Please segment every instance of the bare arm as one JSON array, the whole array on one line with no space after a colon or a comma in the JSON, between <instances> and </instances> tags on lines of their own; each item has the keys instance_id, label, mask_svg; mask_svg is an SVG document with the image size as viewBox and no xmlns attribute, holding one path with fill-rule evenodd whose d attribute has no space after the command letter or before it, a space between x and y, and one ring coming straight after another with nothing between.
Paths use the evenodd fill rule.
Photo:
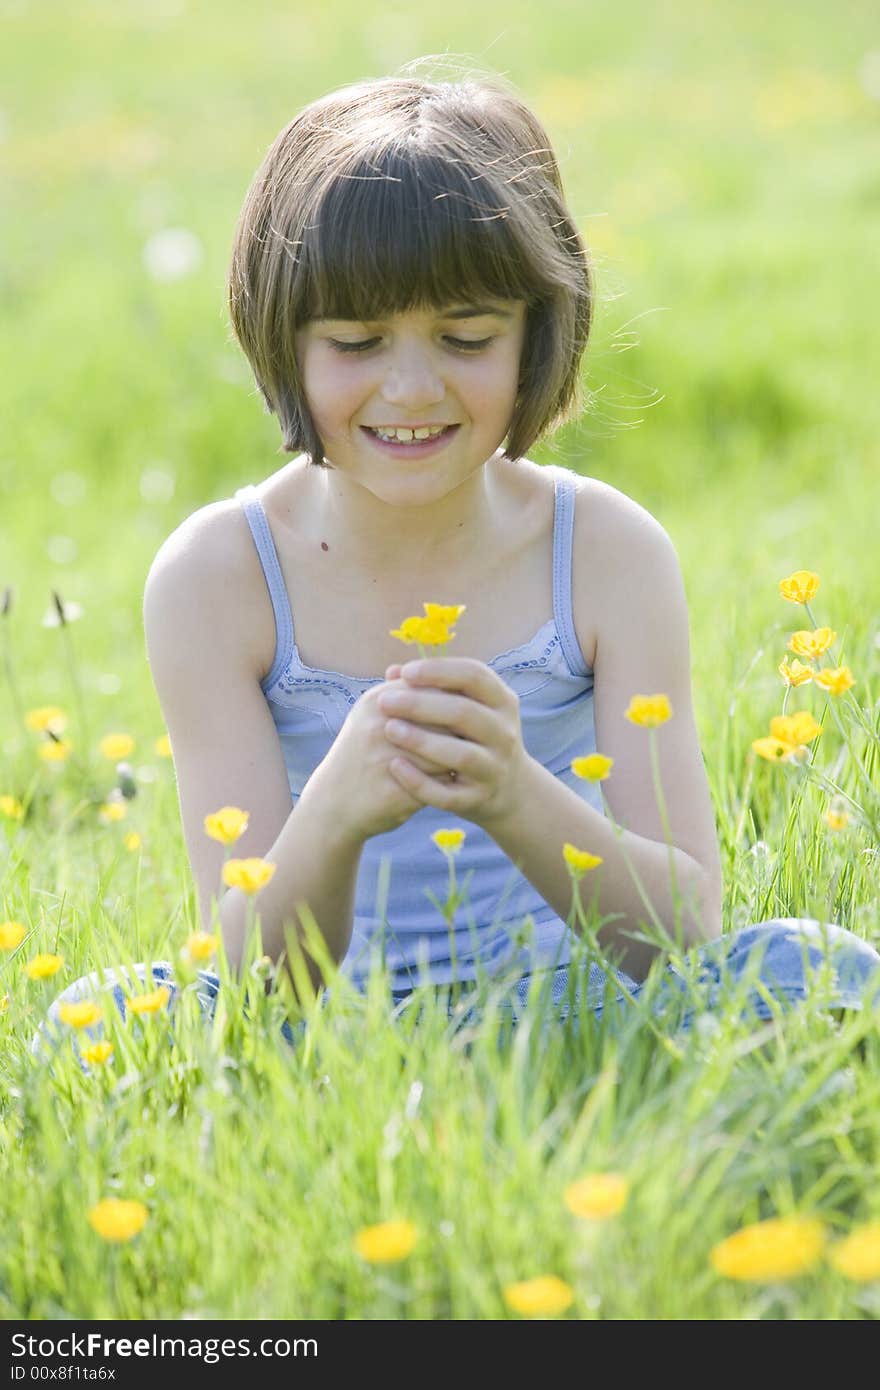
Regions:
<instances>
[{"instance_id":1,"label":"bare arm","mask_svg":"<svg viewBox=\"0 0 880 1390\"><path fill-rule=\"evenodd\" d=\"M351 835L328 780L313 776L293 809L280 742L261 688L258 651L259 616L241 600L248 587L248 566L259 566L249 537L218 509L210 506L188 518L164 544L150 569L144 596L144 620L149 662L172 747L184 836L197 891L201 923L207 931L213 927L214 900L219 901L219 925L232 968L238 969L245 947L248 901L242 889L224 889L221 878L225 847L205 834L204 817L228 804L249 812L249 827L230 852L236 857L264 857L277 866L271 881L253 898L253 915L259 915L265 951L277 961L285 951L285 928L302 935L296 904L307 902L322 931L333 959L340 962L351 940L355 887L364 838ZM316 968L310 967L313 985L320 983ZM263 576L250 573L255 587Z\"/></svg>"}]
</instances>

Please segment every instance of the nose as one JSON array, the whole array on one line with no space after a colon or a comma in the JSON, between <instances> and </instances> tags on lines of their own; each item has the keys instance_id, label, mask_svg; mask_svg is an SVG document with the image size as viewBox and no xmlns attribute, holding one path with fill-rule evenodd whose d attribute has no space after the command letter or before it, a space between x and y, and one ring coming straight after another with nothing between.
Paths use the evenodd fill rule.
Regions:
<instances>
[{"instance_id":1,"label":"nose","mask_svg":"<svg viewBox=\"0 0 880 1390\"><path fill-rule=\"evenodd\" d=\"M388 364L381 391L384 402L406 409L410 413L442 401L445 395L445 388L436 366L434 355L422 346L401 343Z\"/></svg>"}]
</instances>

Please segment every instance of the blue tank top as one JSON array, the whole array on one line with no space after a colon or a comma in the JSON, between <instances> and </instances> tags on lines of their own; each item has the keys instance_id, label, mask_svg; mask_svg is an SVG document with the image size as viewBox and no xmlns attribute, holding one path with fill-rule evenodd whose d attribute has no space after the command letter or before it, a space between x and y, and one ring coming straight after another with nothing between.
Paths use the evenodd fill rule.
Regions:
<instances>
[{"instance_id":1,"label":"blue tank top","mask_svg":"<svg viewBox=\"0 0 880 1390\"><path fill-rule=\"evenodd\" d=\"M372 837L364 845L358 872L352 942L340 969L360 986L368 974L372 955L379 951L394 990L407 990L422 982L444 983L519 970L522 974L567 963L573 934L487 833L468 820L425 806L398 828ZM488 663L519 697L523 739L527 752L599 812L604 810L597 786L574 776L571 760L596 751L593 706L593 676L582 655L574 629L571 598L571 570L575 483L569 471L555 467L553 615L526 643L497 655ZM280 739L294 805L313 771L328 752L350 710L366 689L384 679L355 677L304 665L297 650L291 609L269 523L255 487L249 485L237 491L259 555L274 610L277 640L273 666L261 684ZM459 907L451 930L438 906L447 900L450 868L430 837L439 828L461 828L465 841L455 856L456 883L467 890L467 903Z\"/></svg>"}]
</instances>

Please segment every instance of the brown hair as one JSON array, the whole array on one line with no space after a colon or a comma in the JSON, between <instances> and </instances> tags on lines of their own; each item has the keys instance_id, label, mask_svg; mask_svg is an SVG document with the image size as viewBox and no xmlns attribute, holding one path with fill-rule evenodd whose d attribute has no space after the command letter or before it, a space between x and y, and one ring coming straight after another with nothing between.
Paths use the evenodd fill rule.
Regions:
<instances>
[{"instance_id":1,"label":"brown hair","mask_svg":"<svg viewBox=\"0 0 880 1390\"><path fill-rule=\"evenodd\" d=\"M493 81L433 82L414 77L391 77L344 87L310 104L278 134L252 181L235 232L227 285L230 320L270 413L278 415L285 452L305 451L314 464L323 462L323 447L305 401L295 350L295 332L312 318L329 317L368 322L410 309L497 298L526 300L527 316L516 403L507 436L506 457L520 459L535 441L580 409L579 361L588 340L593 289L588 255L564 198L558 165L544 128L520 98Z\"/></svg>"}]
</instances>

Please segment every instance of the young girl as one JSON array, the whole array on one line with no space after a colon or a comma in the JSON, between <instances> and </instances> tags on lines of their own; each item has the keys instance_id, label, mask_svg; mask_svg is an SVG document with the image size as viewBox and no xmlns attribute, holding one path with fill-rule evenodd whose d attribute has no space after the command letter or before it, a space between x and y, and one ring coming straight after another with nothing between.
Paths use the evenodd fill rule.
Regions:
<instances>
[{"instance_id":1,"label":"young girl","mask_svg":"<svg viewBox=\"0 0 880 1390\"><path fill-rule=\"evenodd\" d=\"M880 956L842 929L785 919L721 938L721 874L713 813L692 710L687 612L678 558L662 526L621 491L572 471L529 462L527 450L572 413L593 310L590 268L545 130L527 107L504 87L483 81L437 83L406 77L361 83L314 101L278 135L252 182L235 235L228 285L232 324L292 460L258 484L196 511L164 543L147 578L144 613L149 660L173 748L184 834L206 931L215 905L232 969L245 954L249 897L220 883L224 847L205 833L205 817L226 805L246 809L250 820L234 854L265 859L275 871L253 900L265 952L278 961L306 903L341 969L360 987L383 964L396 999L418 986L513 974L520 1002L535 972L551 981L553 1002L585 992L598 1006L605 978L595 963L569 982L573 881L563 847L589 852L596 864L575 886L629 995L638 991L660 946L643 938L652 919L699 956L710 979L735 979L757 945L763 984L783 1000L806 995L808 970L830 952L838 969L837 1004L857 1004ZM427 602L464 607L451 645L422 659L392 634ZM471 908L451 930L443 915L449 865L430 838L440 828L465 831L455 867ZM633 696L665 694L671 714L655 731L667 823L655 794L649 731L626 716ZM576 776L571 761L597 751L614 761L603 784ZM97 989L96 974L64 991L63 1001ZM152 978L173 985L170 963L157 965ZM201 972L212 997L218 977Z\"/></svg>"}]
</instances>

